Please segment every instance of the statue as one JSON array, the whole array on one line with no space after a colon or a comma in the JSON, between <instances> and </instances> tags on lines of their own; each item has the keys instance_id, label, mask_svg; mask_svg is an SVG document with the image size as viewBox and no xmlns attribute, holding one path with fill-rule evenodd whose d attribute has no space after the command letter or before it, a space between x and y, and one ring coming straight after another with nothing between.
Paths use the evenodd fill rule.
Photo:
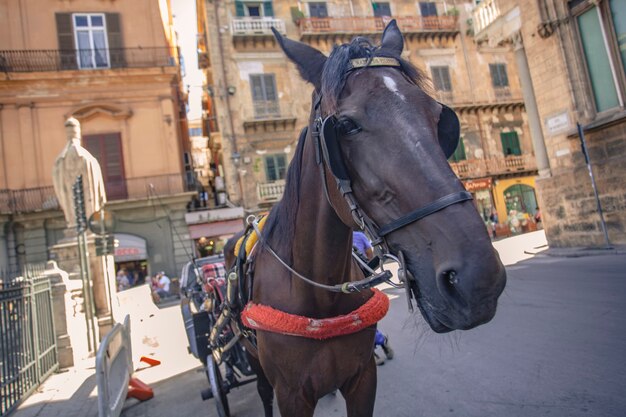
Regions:
<instances>
[{"instance_id":1,"label":"statue","mask_svg":"<svg viewBox=\"0 0 626 417\"><path fill-rule=\"evenodd\" d=\"M72 188L77 176L82 174L84 191L85 211L87 218L102 207L106 202L105 188L100 166L96 158L81 146L81 138L80 123L74 118L68 118L65 123L68 143L55 161L52 174L53 184L59 203L63 211L68 226L76 224Z\"/></svg>"}]
</instances>

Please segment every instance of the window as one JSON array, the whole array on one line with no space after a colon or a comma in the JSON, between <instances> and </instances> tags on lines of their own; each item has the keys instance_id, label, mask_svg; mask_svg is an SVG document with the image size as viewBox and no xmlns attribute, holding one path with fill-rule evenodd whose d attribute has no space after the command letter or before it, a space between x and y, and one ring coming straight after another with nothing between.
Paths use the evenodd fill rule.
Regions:
<instances>
[{"instance_id":1,"label":"window","mask_svg":"<svg viewBox=\"0 0 626 417\"><path fill-rule=\"evenodd\" d=\"M196 136L203 136L201 127L195 127L189 129L189 136L195 137Z\"/></svg>"},{"instance_id":2,"label":"window","mask_svg":"<svg viewBox=\"0 0 626 417\"><path fill-rule=\"evenodd\" d=\"M438 16L437 12L436 3L432 2L420 2L419 4L420 8L420 12L421 16L425 17L430 16Z\"/></svg>"},{"instance_id":3,"label":"window","mask_svg":"<svg viewBox=\"0 0 626 417\"><path fill-rule=\"evenodd\" d=\"M278 101L275 78L274 74L250 74L250 83L254 108L255 117L259 118L278 115L280 112Z\"/></svg>"},{"instance_id":4,"label":"window","mask_svg":"<svg viewBox=\"0 0 626 417\"><path fill-rule=\"evenodd\" d=\"M235 1L236 11L236 15L239 17L270 17L274 15L272 1L240 1Z\"/></svg>"},{"instance_id":5,"label":"window","mask_svg":"<svg viewBox=\"0 0 626 417\"><path fill-rule=\"evenodd\" d=\"M452 90L449 71L449 66L431 66L431 72L434 86L437 91L451 92Z\"/></svg>"},{"instance_id":6,"label":"window","mask_svg":"<svg viewBox=\"0 0 626 417\"><path fill-rule=\"evenodd\" d=\"M517 132L501 132L500 135L502 145L503 155L508 156L516 155L518 156L522 154L518 137Z\"/></svg>"},{"instance_id":7,"label":"window","mask_svg":"<svg viewBox=\"0 0 626 417\"><path fill-rule=\"evenodd\" d=\"M390 5L388 2L372 2L373 12L374 12L374 16L378 17L391 16L391 12Z\"/></svg>"},{"instance_id":8,"label":"window","mask_svg":"<svg viewBox=\"0 0 626 417\"><path fill-rule=\"evenodd\" d=\"M100 165L105 186L106 193L108 200L117 200L127 198L127 192L121 143L121 137L119 133L109 133L111 134L83 135L83 141L84 147L97 159Z\"/></svg>"},{"instance_id":9,"label":"window","mask_svg":"<svg viewBox=\"0 0 626 417\"><path fill-rule=\"evenodd\" d=\"M624 73L626 66L626 14L624 10L625 0L612 0L587 9L576 17L582 50L597 111L600 112L618 107L623 104L623 90L620 92L620 78L623 87L624 81Z\"/></svg>"},{"instance_id":10,"label":"window","mask_svg":"<svg viewBox=\"0 0 626 417\"><path fill-rule=\"evenodd\" d=\"M281 180L285 178L286 170L286 159L284 154L276 154L274 155L269 155L265 157L266 177L268 181L274 181Z\"/></svg>"},{"instance_id":11,"label":"window","mask_svg":"<svg viewBox=\"0 0 626 417\"><path fill-rule=\"evenodd\" d=\"M321 18L323 18L328 17L327 6L325 2L309 2L308 4L310 17Z\"/></svg>"},{"instance_id":12,"label":"window","mask_svg":"<svg viewBox=\"0 0 626 417\"><path fill-rule=\"evenodd\" d=\"M489 67L492 81L492 85L497 88L503 88L509 86L508 78L506 70L506 64L489 64Z\"/></svg>"},{"instance_id":13,"label":"window","mask_svg":"<svg viewBox=\"0 0 626 417\"><path fill-rule=\"evenodd\" d=\"M58 48L60 52L60 62L62 69L83 69L116 68L126 66L125 51L123 47L120 17L118 13L55 13L58 43Z\"/></svg>"},{"instance_id":14,"label":"window","mask_svg":"<svg viewBox=\"0 0 626 417\"><path fill-rule=\"evenodd\" d=\"M462 137L459 139L459 143L455 151L449 159L450 162L458 162L466 160L466 154L465 150L464 141Z\"/></svg>"}]
</instances>

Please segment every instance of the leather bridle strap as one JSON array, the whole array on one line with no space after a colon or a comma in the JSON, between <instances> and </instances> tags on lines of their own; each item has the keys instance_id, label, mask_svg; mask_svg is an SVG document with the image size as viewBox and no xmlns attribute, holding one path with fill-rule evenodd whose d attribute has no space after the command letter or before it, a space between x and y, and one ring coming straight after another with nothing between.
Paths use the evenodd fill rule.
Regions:
<instances>
[{"instance_id":1,"label":"leather bridle strap","mask_svg":"<svg viewBox=\"0 0 626 417\"><path fill-rule=\"evenodd\" d=\"M465 201L474 199L473 198L470 192L463 191L462 191L446 195L427 205L417 209L410 213L401 217L382 227L378 231L378 236L383 237L397 230L423 218L428 216L449 206Z\"/></svg>"}]
</instances>

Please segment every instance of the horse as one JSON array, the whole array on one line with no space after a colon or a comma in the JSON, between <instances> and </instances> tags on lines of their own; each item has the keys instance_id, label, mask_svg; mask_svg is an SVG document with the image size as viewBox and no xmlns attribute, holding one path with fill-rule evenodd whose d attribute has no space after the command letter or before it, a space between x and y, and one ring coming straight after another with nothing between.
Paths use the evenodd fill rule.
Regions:
<instances>
[{"instance_id":1,"label":"horse","mask_svg":"<svg viewBox=\"0 0 626 417\"><path fill-rule=\"evenodd\" d=\"M253 273L250 304L308 320L312 324L347 316L376 298L376 292L368 289L381 280L367 280L352 254L352 229L366 229L383 258L398 261L411 307L414 302L431 329L438 333L471 329L494 318L498 299L506 284L506 273L476 207L446 160L458 145L460 125L454 112L426 94L426 76L401 57L404 39L394 19L385 27L379 47L361 36L346 44L335 46L328 57L310 46L273 32L280 47L297 68L302 78L314 87L308 126L302 133L288 170L283 198L269 212L262 230L254 225L260 240L252 256ZM353 332L324 339L265 329L252 319L256 333L256 350L249 347L250 361L258 376L258 387L266 417L271 416L274 394L282 416L312 416L318 399L338 389L345 399L348 417L364 417L373 415L376 387L376 368L373 356L375 325L368 325Z\"/></svg>"}]
</instances>

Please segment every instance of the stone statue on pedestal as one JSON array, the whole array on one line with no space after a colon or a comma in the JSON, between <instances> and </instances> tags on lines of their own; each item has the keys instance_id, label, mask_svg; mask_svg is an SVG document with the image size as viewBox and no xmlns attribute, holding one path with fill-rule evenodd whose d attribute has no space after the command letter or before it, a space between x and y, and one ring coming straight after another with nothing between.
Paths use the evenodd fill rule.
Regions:
<instances>
[{"instance_id":1,"label":"stone statue on pedestal","mask_svg":"<svg viewBox=\"0 0 626 417\"><path fill-rule=\"evenodd\" d=\"M87 218L106 203L106 194L100 166L96 158L81 146L81 136L80 123L74 118L68 118L65 123L68 143L56 159L53 169L52 176L54 188L60 205L63 211L68 226L75 224L75 219L72 187L78 175L83 175L83 182L85 206L85 211Z\"/></svg>"}]
</instances>

